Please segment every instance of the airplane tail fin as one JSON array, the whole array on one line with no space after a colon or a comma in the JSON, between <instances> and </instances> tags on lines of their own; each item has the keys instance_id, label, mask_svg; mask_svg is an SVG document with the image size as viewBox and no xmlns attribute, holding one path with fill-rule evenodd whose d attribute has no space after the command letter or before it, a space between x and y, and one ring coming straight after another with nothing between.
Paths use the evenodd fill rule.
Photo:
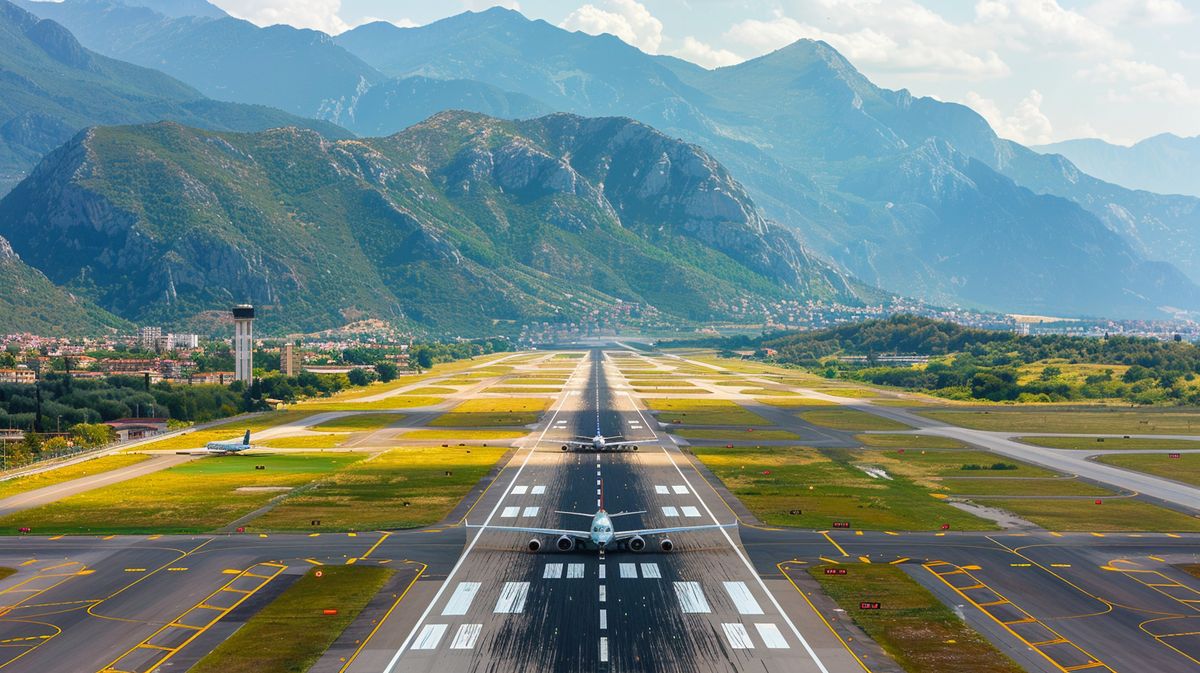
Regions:
<instances>
[{"instance_id":1,"label":"airplane tail fin","mask_svg":"<svg viewBox=\"0 0 1200 673\"><path fill-rule=\"evenodd\" d=\"M250 430L246 430L242 443L244 445L249 445L250 441Z\"/></svg>"}]
</instances>

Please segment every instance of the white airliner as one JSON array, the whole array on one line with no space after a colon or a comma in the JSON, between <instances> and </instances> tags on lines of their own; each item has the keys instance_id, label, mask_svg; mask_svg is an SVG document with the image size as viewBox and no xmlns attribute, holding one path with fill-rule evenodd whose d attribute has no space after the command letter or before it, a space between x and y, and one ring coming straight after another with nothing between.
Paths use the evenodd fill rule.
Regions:
<instances>
[{"instance_id":1,"label":"white airliner","mask_svg":"<svg viewBox=\"0 0 1200 673\"><path fill-rule=\"evenodd\" d=\"M562 552L570 552L579 547L601 551L627 549L634 552L644 551L647 544L646 537L663 536L658 545L661 551L668 552L674 548L674 544L667 535L672 534L735 527L736 523L615 531L612 522L614 518L646 513L642 511L608 514L602 506L595 514L558 511L556 513L565 515L587 517L591 519L590 531L579 530L500 526L470 526L503 531L527 533L555 538L555 548ZM542 540L535 536L527 544L528 551L537 552L543 548Z\"/></svg>"},{"instance_id":2,"label":"white airliner","mask_svg":"<svg viewBox=\"0 0 1200 673\"><path fill-rule=\"evenodd\" d=\"M598 452L630 450L635 451L639 450L639 445L632 441L625 441L619 436L606 437L598 433L592 437L579 436L574 440L568 440L561 447L562 451L574 450L579 451L594 451Z\"/></svg>"},{"instance_id":3,"label":"white airliner","mask_svg":"<svg viewBox=\"0 0 1200 673\"><path fill-rule=\"evenodd\" d=\"M206 445L205 450L210 453L221 455L230 455L242 452L252 448L250 444L250 430L247 430L243 438L240 442L236 440L232 440L220 442L211 442Z\"/></svg>"}]
</instances>

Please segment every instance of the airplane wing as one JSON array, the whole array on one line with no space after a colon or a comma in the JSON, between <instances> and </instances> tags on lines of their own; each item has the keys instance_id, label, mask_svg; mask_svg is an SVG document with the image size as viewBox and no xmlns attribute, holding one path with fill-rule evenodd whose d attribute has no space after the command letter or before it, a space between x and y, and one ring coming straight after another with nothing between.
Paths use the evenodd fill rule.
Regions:
<instances>
[{"instance_id":1,"label":"airplane wing","mask_svg":"<svg viewBox=\"0 0 1200 673\"><path fill-rule=\"evenodd\" d=\"M695 532L705 530L713 530L725 528L736 527L738 523L717 524L648 529L615 532L614 537L615 540L625 540L637 536L646 536L661 535L684 532Z\"/></svg>"},{"instance_id":2,"label":"airplane wing","mask_svg":"<svg viewBox=\"0 0 1200 673\"><path fill-rule=\"evenodd\" d=\"M564 535L581 539L585 539L589 538L589 532L585 530L551 529L547 528L532 528L507 526L479 525L466 524L466 527L473 528L485 528L488 530L494 530L508 532L515 532L539 535L554 536L560 536Z\"/></svg>"}]
</instances>

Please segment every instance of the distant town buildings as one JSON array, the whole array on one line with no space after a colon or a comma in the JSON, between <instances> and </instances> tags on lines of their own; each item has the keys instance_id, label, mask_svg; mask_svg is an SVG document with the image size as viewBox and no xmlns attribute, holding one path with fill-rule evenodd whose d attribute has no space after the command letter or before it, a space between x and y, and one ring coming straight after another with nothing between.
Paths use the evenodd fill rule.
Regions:
<instances>
[{"instance_id":1,"label":"distant town buildings","mask_svg":"<svg viewBox=\"0 0 1200 673\"><path fill-rule=\"evenodd\" d=\"M161 327L147 326L143 326L138 329L137 334L137 342L139 347L144 350L151 351L157 351L162 340L162 332Z\"/></svg>"},{"instance_id":2,"label":"distant town buildings","mask_svg":"<svg viewBox=\"0 0 1200 673\"><path fill-rule=\"evenodd\" d=\"M10 369L0 369L0 383L15 383L26 384L35 383L37 378L36 372L30 369L18 367Z\"/></svg>"},{"instance_id":3,"label":"distant town buildings","mask_svg":"<svg viewBox=\"0 0 1200 673\"><path fill-rule=\"evenodd\" d=\"M254 344L253 335L254 309L251 305L243 304L233 307L232 312L235 330L234 339L235 374L237 380L250 384L253 374L253 350Z\"/></svg>"}]
</instances>

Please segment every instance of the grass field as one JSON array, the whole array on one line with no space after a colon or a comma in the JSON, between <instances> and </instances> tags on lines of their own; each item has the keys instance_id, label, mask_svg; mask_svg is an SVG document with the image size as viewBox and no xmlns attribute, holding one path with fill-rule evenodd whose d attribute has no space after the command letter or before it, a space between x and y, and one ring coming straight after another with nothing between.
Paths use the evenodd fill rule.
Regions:
<instances>
[{"instance_id":1,"label":"grass field","mask_svg":"<svg viewBox=\"0 0 1200 673\"><path fill-rule=\"evenodd\" d=\"M1084 437L1021 437L1017 438L1020 442L1051 448L1079 450L1142 450L1153 451L1200 450L1200 441L1185 440L1125 438L1115 437L1100 438Z\"/></svg>"},{"instance_id":2,"label":"grass field","mask_svg":"<svg viewBox=\"0 0 1200 673\"><path fill-rule=\"evenodd\" d=\"M253 524L254 529L287 530L312 530L311 520L321 520L320 530L359 530L385 528L410 528L436 523L447 515L508 450L502 447L397 448L371 459L357 463L320 481L315 488L288 498Z\"/></svg>"},{"instance_id":3,"label":"grass field","mask_svg":"<svg viewBox=\"0 0 1200 673\"><path fill-rule=\"evenodd\" d=\"M490 439L503 440L522 438L529 433L519 430L471 429L458 430L454 429L419 429L407 432L402 437L406 440L486 440Z\"/></svg>"},{"instance_id":4,"label":"grass field","mask_svg":"<svg viewBox=\"0 0 1200 673\"><path fill-rule=\"evenodd\" d=\"M503 381L504 384L536 385L555 386L561 386L566 383L566 377L556 378L539 376L535 377L524 377L508 378Z\"/></svg>"},{"instance_id":5,"label":"grass field","mask_svg":"<svg viewBox=\"0 0 1200 673\"><path fill-rule=\"evenodd\" d=\"M756 402L767 405L784 408L802 408L825 407L837 406L837 402L814 398L777 396L779 397L756 398Z\"/></svg>"},{"instance_id":6,"label":"grass field","mask_svg":"<svg viewBox=\"0 0 1200 673\"><path fill-rule=\"evenodd\" d=\"M271 412L252 417L231 420L214 427L168 438L135 447L134 451L191 449L205 446L209 442L240 439L246 430L250 430L252 434L257 432L310 416L313 412L288 411L284 412Z\"/></svg>"},{"instance_id":7,"label":"grass field","mask_svg":"<svg viewBox=\"0 0 1200 673\"><path fill-rule=\"evenodd\" d=\"M297 407L305 407L324 404L343 402L376 395L405 387L431 379L439 379L458 372L463 372L479 365L501 358L504 354L491 354L470 359L437 364L420 374L404 374L387 383L374 383L368 386L351 388L327 398L317 398L300 403Z\"/></svg>"},{"instance_id":8,"label":"grass field","mask_svg":"<svg viewBox=\"0 0 1200 673\"><path fill-rule=\"evenodd\" d=\"M951 671L978 673L1020 673L1022 669L896 565L853 564L837 566L848 570L846 575L824 575L824 566L815 566L807 570L821 587L846 613L853 621L910 673L945 673ZM861 601L880 602L880 610L859 610Z\"/></svg>"},{"instance_id":9,"label":"grass field","mask_svg":"<svg viewBox=\"0 0 1200 673\"><path fill-rule=\"evenodd\" d=\"M310 413L316 413L330 411L358 411L404 409L437 405L445 401L443 398L423 395L397 395L370 402L360 400L332 401L325 401L302 405L296 405L295 409L302 409Z\"/></svg>"},{"instance_id":10,"label":"grass field","mask_svg":"<svg viewBox=\"0 0 1200 673\"><path fill-rule=\"evenodd\" d=\"M948 505L931 496L931 490L900 474L891 480L873 479L855 465L860 459L854 453L842 450L819 450L807 448L734 449L693 446L692 451L755 515L768 524L827 529L834 521L849 521L856 529L909 530L940 529L941 524L949 523L957 530L992 530L994 525ZM789 514L793 510L801 510L799 515Z\"/></svg>"},{"instance_id":11,"label":"grass field","mask_svg":"<svg viewBox=\"0 0 1200 673\"><path fill-rule=\"evenodd\" d=\"M1200 486L1200 454L1180 454L1180 458L1174 459L1162 454L1118 454L1101 456L1096 459L1100 462L1118 467L1151 474L1195 485Z\"/></svg>"},{"instance_id":12,"label":"grass field","mask_svg":"<svg viewBox=\"0 0 1200 673\"><path fill-rule=\"evenodd\" d=\"M492 393L523 394L551 394L561 392L561 387L555 387L513 386L499 385L487 388L485 392Z\"/></svg>"},{"instance_id":13,"label":"grass field","mask_svg":"<svg viewBox=\"0 0 1200 673\"><path fill-rule=\"evenodd\" d=\"M1193 577L1200 578L1200 564L1186 564L1184 565L1178 566L1182 571L1187 573Z\"/></svg>"},{"instance_id":14,"label":"grass field","mask_svg":"<svg viewBox=\"0 0 1200 673\"><path fill-rule=\"evenodd\" d=\"M535 423L549 405L551 400L544 398L479 398L462 402L448 412L430 422L428 426L447 427L512 426L520 426Z\"/></svg>"},{"instance_id":15,"label":"grass field","mask_svg":"<svg viewBox=\"0 0 1200 673\"><path fill-rule=\"evenodd\" d=\"M839 397L852 398L871 398L879 396L879 392L875 390L863 388L825 387L820 389L825 394Z\"/></svg>"},{"instance_id":16,"label":"grass field","mask_svg":"<svg viewBox=\"0 0 1200 673\"><path fill-rule=\"evenodd\" d=\"M1062 373L1052 380L1076 384L1083 384L1089 376L1104 374L1107 371L1111 371L1114 378L1120 379L1130 367L1126 365L1097 364L1077 363L1073 364L1065 360L1056 360L1047 360L1021 366L1018 370L1018 384L1023 385L1039 380L1045 368L1051 366L1058 368Z\"/></svg>"},{"instance_id":17,"label":"grass field","mask_svg":"<svg viewBox=\"0 0 1200 673\"><path fill-rule=\"evenodd\" d=\"M313 449L330 449L339 447L351 436L346 433L323 433L319 435L310 435L272 439L254 443L255 445L270 448Z\"/></svg>"},{"instance_id":18,"label":"grass field","mask_svg":"<svg viewBox=\"0 0 1200 673\"><path fill-rule=\"evenodd\" d=\"M674 423L678 420L681 424L692 425L727 425L768 426L772 425L769 421L749 411L732 401L711 399L664 399L646 399L651 409L659 412L658 417L661 422Z\"/></svg>"},{"instance_id":19,"label":"grass field","mask_svg":"<svg viewBox=\"0 0 1200 673\"><path fill-rule=\"evenodd\" d=\"M456 393L457 389L453 388L434 386L424 386L407 391L406 395L425 396L437 396L450 395Z\"/></svg>"},{"instance_id":20,"label":"grass field","mask_svg":"<svg viewBox=\"0 0 1200 673\"><path fill-rule=\"evenodd\" d=\"M847 430L880 430L885 431L910 429L907 425L896 421L853 409L824 409L800 413L800 418L812 424L834 429Z\"/></svg>"},{"instance_id":21,"label":"grass field","mask_svg":"<svg viewBox=\"0 0 1200 673\"><path fill-rule=\"evenodd\" d=\"M971 477L976 478L997 477L1007 481L1013 478L1039 478L1055 476L1053 472L1029 464L1012 461L984 451L960 450L948 450L926 451L905 449L904 453L878 450L858 452L862 461L880 466L892 474L898 474L941 491L944 477ZM963 469L969 466L988 468L1000 463L1012 468L999 470L985 469Z\"/></svg>"},{"instance_id":22,"label":"grass field","mask_svg":"<svg viewBox=\"0 0 1200 673\"><path fill-rule=\"evenodd\" d=\"M120 483L72 496L51 504L0 518L0 531L33 524L38 534L91 534L194 533L214 530L260 507L280 492L239 490L248 487L299 487L362 459L362 454L342 453L338 454L296 454L218 457L202 458L128 482ZM263 465L267 469L257 470L255 465Z\"/></svg>"},{"instance_id":23,"label":"grass field","mask_svg":"<svg viewBox=\"0 0 1200 673\"><path fill-rule=\"evenodd\" d=\"M717 429L683 428L672 433L690 439L729 439L743 442L757 440L769 441L778 440L801 440L800 436L786 430L761 430L755 429L753 433L748 432L744 429Z\"/></svg>"},{"instance_id":24,"label":"grass field","mask_svg":"<svg viewBox=\"0 0 1200 673\"><path fill-rule=\"evenodd\" d=\"M1173 411L1116 409L1112 410L1051 409L1046 407L1023 409L953 410L934 410L918 412L923 416L968 428L997 431L1121 434L1200 434L1200 411L1185 412Z\"/></svg>"},{"instance_id":25,"label":"grass field","mask_svg":"<svg viewBox=\"0 0 1200 673\"><path fill-rule=\"evenodd\" d=\"M1102 499L1103 504L1096 506L1092 500L1062 500L1029 498L1008 500L992 499L986 501L987 505L1002 508L1052 531L1136 531L1195 532L1200 531L1200 519L1132 499Z\"/></svg>"},{"instance_id":26,"label":"grass field","mask_svg":"<svg viewBox=\"0 0 1200 673\"><path fill-rule=\"evenodd\" d=\"M381 429L396 423L407 417L403 414L359 414L340 417L309 427L310 430L321 432L355 432Z\"/></svg>"},{"instance_id":27,"label":"grass field","mask_svg":"<svg viewBox=\"0 0 1200 673\"><path fill-rule=\"evenodd\" d=\"M855 437L866 446L885 448L914 448L937 449L960 449L967 448L964 444L951 438L935 436L899 434L894 435L886 434L860 434Z\"/></svg>"},{"instance_id":28,"label":"grass field","mask_svg":"<svg viewBox=\"0 0 1200 673\"><path fill-rule=\"evenodd\" d=\"M193 673L294 673L308 670L355 619L375 594L381 590L394 571L382 566L322 566L320 578L315 567L295 582L189 670ZM323 609L337 609L337 615L323 615Z\"/></svg>"},{"instance_id":29,"label":"grass field","mask_svg":"<svg viewBox=\"0 0 1200 673\"><path fill-rule=\"evenodd\" d=\"M69 481L125 467L147 460L149 456L144 454L118 453L39 473L0 482L0 498L5 498L41 488L52 486Z\"/></svg>"},{"instance_id":30,"label":"grass field","mask_svg":"<svg viewBox=\"0 0 1200 673\"><path fill-rule=\"evenodd\" d=\"M949 493L953 495L984 496L1089 496L1106 497L1116 494L1111 490L1070 478L1018 479L991 476L977 477L968 477L943 479L943 483Z\"/></svg>"},{"instance_id":31,"label":"grass field","mask_svg":"<svg viewBox=\"0 0 1200 673\"><path fill-rule=\"evenodd\" d=\"M0 580L6 579L6 578L11 576L17 572L16 569L9 567L0 567Z\"/></svg>"}]
</instances>

